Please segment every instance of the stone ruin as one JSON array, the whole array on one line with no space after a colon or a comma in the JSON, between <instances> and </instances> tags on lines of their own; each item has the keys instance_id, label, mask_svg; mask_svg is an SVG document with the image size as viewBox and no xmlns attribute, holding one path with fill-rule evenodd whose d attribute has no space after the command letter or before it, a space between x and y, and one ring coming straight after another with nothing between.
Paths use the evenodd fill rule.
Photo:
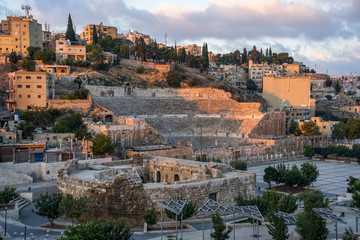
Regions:
<instances>
[{"instance_id":1,"label":"stone ruin","mask_svg":"<svg viewBox=\"0 0 360 240\"><path fill-rule=\"evenodd\" d=\"M165 143L176 145L179 141L182 143L191 142L195 151L200 151L200 147L222 147L235 146L246 143L249 136L259 136L264 135L285 136L285 115L279 112L265 113L260 112L260 103L254 102L238 102L230 98L231 94L223 90L210 88L159 89L155 88L151 89L138 89L130 94L125 94L125 88L117 87L102 87L86 86L92 95L95 106L100 106L112 112L115 116L144 122L153 128L153 132L159 133L165 139ZM114 132L107 134L113 137L115 142L122 133ZM101 95L100 93L110 91L114 94L106 96ZM129 147L124 145L118 147Z\"/></svg>"},{"instance_id":2,"label":"stone ruin","mask_svg":"<svg viewBox=\"0 0 360 240\"><path fill-rule=\"evenodd\" d=\"M235 170L226 164L218 163L205 163L180 159L160 157L144 158L141 154L130 160L126 160L103 162L79 162L75 160L69 161L64 169L60 170L57 184L59 193L70 194L76 197L87 197L90 201L90 211L83 216L84 220L95 218L125 218L134 226L143 226L143 220L142 215L147 208L154 208L160 211L160 207L153 202L157 200L169 200L180 196L195 202L199 206L203 205L208 199L213 199L224 205L234 205L234 198L239 194L245 197L254 197L256 188L256 174L248 172Z\"/></svg>"}]
</instances>

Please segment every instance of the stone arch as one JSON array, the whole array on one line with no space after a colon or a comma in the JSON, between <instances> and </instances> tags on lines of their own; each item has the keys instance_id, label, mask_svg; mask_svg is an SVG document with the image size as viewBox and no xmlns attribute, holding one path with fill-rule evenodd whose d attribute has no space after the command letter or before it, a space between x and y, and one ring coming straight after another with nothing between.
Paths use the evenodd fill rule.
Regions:
<instances>
[{"instance_id":1,"label":"stone arch","mask_svg":"<svg viewBox=\"0 0 360 240\"><path fill-rule=\"evenodd\" d=\"M179 175L177 174L175 174L174 177L174 182L180 181Z\"/></svg>"},{"instance_id":2,"label":"stone arch","mask_svg":"<svg viewBox=\"0 0 360 240\"><path fill-rule=\"evenodd\" d=\"M161 182L161 175L160 171L157 171L156 174L156 182Z\"/></svg>"}]
</instances>

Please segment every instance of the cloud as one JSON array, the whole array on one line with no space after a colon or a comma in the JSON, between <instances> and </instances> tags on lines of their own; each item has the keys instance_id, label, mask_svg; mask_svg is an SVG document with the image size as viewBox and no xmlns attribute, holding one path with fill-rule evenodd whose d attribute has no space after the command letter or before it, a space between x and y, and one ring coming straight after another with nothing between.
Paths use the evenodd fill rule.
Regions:
<instances>
[{"instance_id":1,"label":"cloud","mask_svg":"<svg viewBox=\"0 0 360 240\"><path fill-rule=\"evenodd\" d=\"M125 0L63 0L59 1L39 0L30 0L33 9L32 14L42 23L51 23L51 30L66 31L67 17L70 12L78 33L88 24L102 23L117 26L119 32L125 32L129 30L135 30L149 34L162 43L166 32L168 36L168 42L183 44L208 42L210 50L217 52L240 50L245 47L250 48L255 45L259 48L272 47L273 51L287 51L296 59L313 63L317 61L331 65L336 62L348 63L360 57L358 33L360 29L360 0L220 0L209 0L200 7L194 4L184 7L185 3L179 4L179 0L155 1L153 7L148 9L131 7Z\"/></svg>"}]
</instances>

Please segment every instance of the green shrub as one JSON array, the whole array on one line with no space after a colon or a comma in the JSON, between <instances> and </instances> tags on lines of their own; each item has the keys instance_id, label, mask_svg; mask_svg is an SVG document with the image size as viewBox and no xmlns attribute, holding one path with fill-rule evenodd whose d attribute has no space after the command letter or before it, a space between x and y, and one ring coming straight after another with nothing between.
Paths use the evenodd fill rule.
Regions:
<instances>
[{"instance_id":1,"label":"green shrub","mask_svg":"<svg viewBox=\"0 0 360 240\"><path fill-rule=\"evenodd\" d=\"M143 216L144 222L151 226L157 223L157 219L156 212L154 209L146 209L145 213L143 213Z\"/></svg>"},{"instance_id":2,"label":"green shrub","mask_svg":"<svg viewBox=\"0 0 360 240\"><path fill-rule=\"evenodd\" d=\"M0 191L0 204L6 204L8 203L15 198L19 196L19 194L15 192L16 190L15 188L11 188L7 186L3 189L5 190Z\"/></svg>"},{"instance_id":3,"label":"green shrub","mask_svg":"<svg viewBox=\"0 0 360 240\"><path fill-rule=\"evenodd\" d=\"M141 66L137 68L136 71L137 73L142 74L144 73L144 68L145 67Z\"/></svg>"},{"instance_id":4,"label":"green shrub","mask_svg":"<svg viewBox=\"0 0 360 240\"><path fill-rule=\"evenodd\" d=\"M231 166L237 170L241 170L245 171L247 170L247 166L246 162L242 161L234 161L230 163Z\"/></svg>"}]
</instances>

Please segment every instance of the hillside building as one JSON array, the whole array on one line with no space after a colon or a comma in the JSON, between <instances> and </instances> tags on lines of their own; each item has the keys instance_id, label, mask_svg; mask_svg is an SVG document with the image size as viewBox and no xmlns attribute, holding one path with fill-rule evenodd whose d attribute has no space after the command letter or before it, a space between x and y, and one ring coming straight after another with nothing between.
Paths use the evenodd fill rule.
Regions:
<instances>
[{"instance_id":1,"label":"hillside building","mask_svg":"<svg viewBox=\"0 0 360 240\"><path fill-rule=\"evenodd\" d=\"M93 36L95 28L96 28L96 32L100 39L101 38L108 36L110 36L113 38L117 38L117 28L113 26L105 26L101 21L100 24L96 25L94 24L90 24L85 27L83 27L83 31L80 36L80 38L86 40L87 45L88 44L92 44L93 42Z\"/></svg>"},{"instance_id":2,"label":"hillside building","mask_svg":"<svg viewBox=\"0 0 360 240\"><path fill-rule=\"evenodd\" d=\"M37 20L33 19L32 16L8 16L6 20L1 20L1 27L2 33L0 33L0 55L5 55L9 54L13 51L18 53L24 56L28 55L27 48L31 46L34 47L43 47L42 29L42 25L37 22Z\"/></svg>"},{"instance_id":3,"label":"hillside building","mask_svg":"<svg viewBox=\"0 0 360 240\"><path fill-rule=\"evenodd\" d=\"M53 74L50 74L46 72L38 72L18 71L13 73L9 74L9 91L8 89L9 96L6 100L9 110L15 111L17 109L24 110L28 109L32 106L47 107L47 99L53 99L55 94L55 83Z\"/></svg>"},{"instance_id":4,"label":"hillside building","mask_svg":"<svg viewBox=\"0 0 360 240\"><path fill-rule=\"evenodd\" d=\"M76 60L86 61L86 46L80 45L73 45L71 41L64 39L66 38L61 38L63 39L56 40L56 61L62 61L66 59L67 58L72 58Z\"/></svg>"}]
</instances>

